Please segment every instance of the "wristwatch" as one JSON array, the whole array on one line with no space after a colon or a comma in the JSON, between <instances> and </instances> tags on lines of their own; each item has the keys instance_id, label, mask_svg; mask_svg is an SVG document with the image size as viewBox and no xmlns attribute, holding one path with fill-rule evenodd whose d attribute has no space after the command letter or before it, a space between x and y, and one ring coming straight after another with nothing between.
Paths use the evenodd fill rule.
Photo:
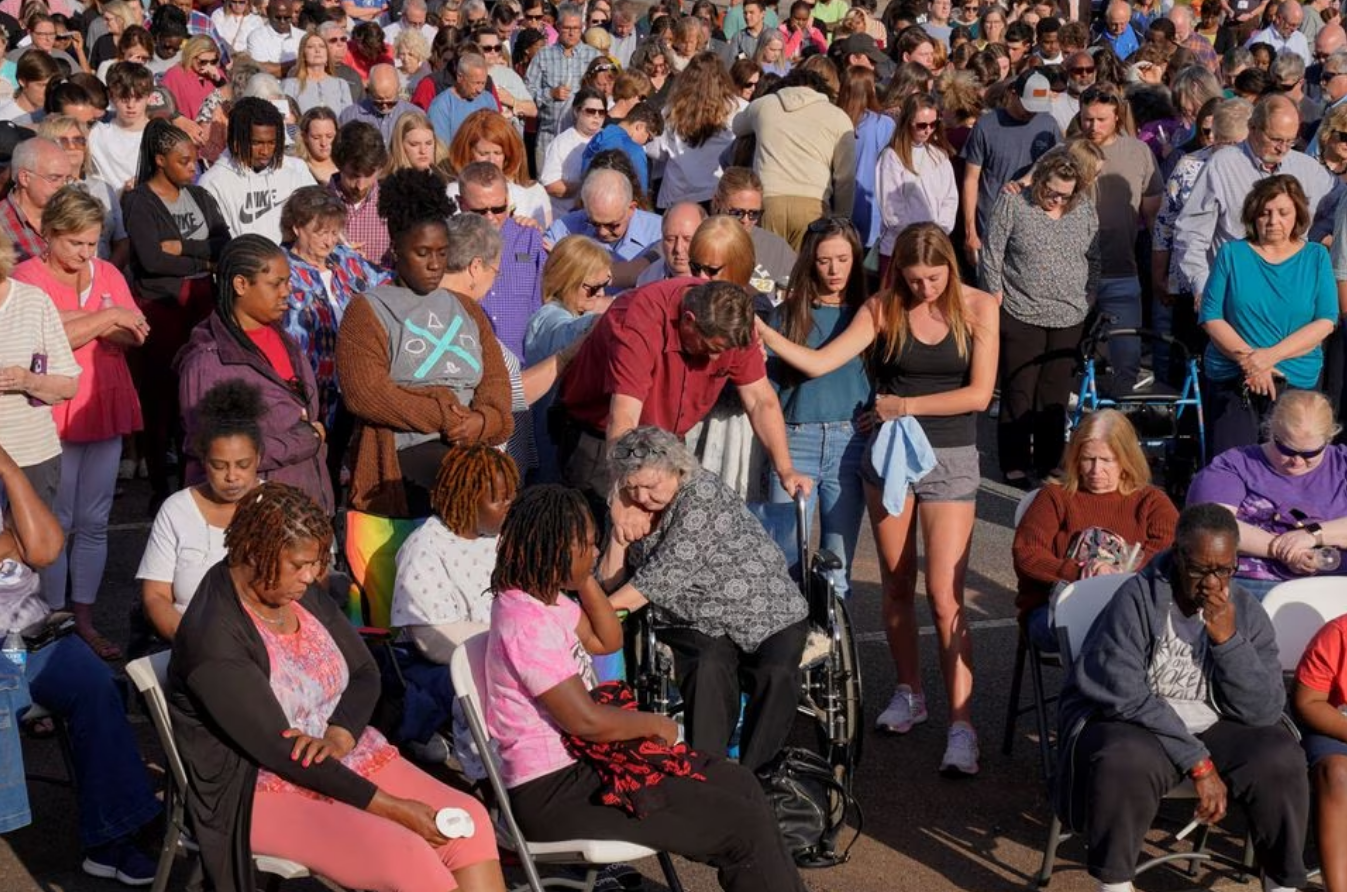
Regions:
<instances>
[{"instance_id":1,"label":"wristwatch","mask_svg":"<svg viewBox=\"0 0 1347 892\"><path fill-rule=\"evenodd\" d=\"M1317 522L1312 522L1305 525L1304 529L1312 534L1315 540L1317 546L1321 548L1325 546L1324 536L1321 524Z\"/></svg>"}]
</instances>

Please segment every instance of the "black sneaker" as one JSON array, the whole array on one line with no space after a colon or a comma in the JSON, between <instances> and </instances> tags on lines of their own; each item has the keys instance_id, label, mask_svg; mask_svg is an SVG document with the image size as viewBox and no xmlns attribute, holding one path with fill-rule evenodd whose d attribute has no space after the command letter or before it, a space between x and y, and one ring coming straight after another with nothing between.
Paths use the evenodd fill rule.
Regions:
<instances>
[{"instance_id":1,"label":"black sneaker","mask_svg":"<svg viewBox=\"0 0 1347 892\"><path fill-rule=\"evenodd\" d=\"M114 879L125 885L134 887L149 886L154 882L157 869L157 864L127 840L123 839L105 845L87 850L81 867L85 873L98 878Z\"/></svg>"}]
</instances>

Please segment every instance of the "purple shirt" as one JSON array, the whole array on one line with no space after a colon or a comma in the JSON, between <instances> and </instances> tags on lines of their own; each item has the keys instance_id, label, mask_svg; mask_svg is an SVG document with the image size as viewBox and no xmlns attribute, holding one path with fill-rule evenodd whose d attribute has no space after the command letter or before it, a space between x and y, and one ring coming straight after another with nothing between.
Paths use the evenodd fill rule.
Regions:
<instances>
[{"instance_id":1,"label":"purple shirt","mask_svg":"<svg viewBox=\"0 0 1347 892\"><path fill-rule=\"evenodd\" d=\"M1324 522L1347 516L1347 445L1329 445L1319 466L1304 475L1291 476L1278 473L1268 461L1261 446L1240 447L1223 452L1194 478L1187 496L1187 505L1212 502L1236 507L1237 520L1278 535L1295 527L1297 522L1290 512L1295 510L1305 515L1305 522ZM1238 576L1258 579L1289 579L1298 575L1276 560L1240 554ZM1334 575L1347 575L1347 562L1343 563Z\"/></svg>"},{"instance_id":2,"label":"purple shirt","mask_svg":"<svg viewBox=\"0 0 1347 892\"><path fill-rule=\"evenodd\" d=\"M542 271L545 259L541 233L533 228L521 226L513 220L507 220L501 230L502 246L500 269L492 289L483 300L482 309L491 321L497 339L517 356L524 356L524 341L530 318L541 305Z\"/></svg>"}]
</instances>

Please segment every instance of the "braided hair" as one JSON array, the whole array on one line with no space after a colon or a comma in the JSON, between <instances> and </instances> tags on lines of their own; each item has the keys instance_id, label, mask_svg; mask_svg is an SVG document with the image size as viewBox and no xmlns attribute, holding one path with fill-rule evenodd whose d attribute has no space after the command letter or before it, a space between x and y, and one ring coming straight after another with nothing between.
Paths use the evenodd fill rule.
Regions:
<instances>
[{"instance_id":1,"label":"braided hair","mask_svg":"<svg viewBox=\"0 0 1347 892\"><path fill-rule=\"evenodd\" d=\"M430 223L444 224L457 211L454 202L449 198L439 177L433 171L405 168L394 172L381 180L377 211L384 220L395 247L402 238L420 226Z\"/></svg>"},{"instance_id":2,"label":"braided hair","mask_svg":"<svg viewBox=\"0 0 1347 892\"><path fill-rule=\"evenodd\" d=\"M225 327L238 344L248 352L261 356L260 350L242 329L236 314L237 295L234 285L235 278L242 277L253 283L268 263L278 257L284 259L284 253L280 247L266 237L255 234L245 234L229 242L221 252L216 271L216 311Z\"/></svg>"},{"instance_id":3,"label":"braided hair","mask_svg":"<svg viewBox=\"0 0 1347 892\"><path fill-rule=\"evenodd\" d=\"M226 138L227 148L237 163L246 167L252 167L252 130L254 126L275 128L277 146L269 165L270 169L274 171L281 169L284 159L285 125L281 112L268 101L254 97L246 97L236 101L229 113Z\"/></svg>"},{"instance_id":4,"label":"braided hair","mask_svg":"<svg viewBox=\"0 0 1347 892\"><path fill-rule=\"evenodd\" d=\"M595 526L587 501L579 490L552 484L543 484L526 488L514 500L502 526L498 544L496 565L492 573L491 588L496 594L509 589L520 589L547 604L553 604L570 576L573 550L590 536Z\"/></svg>"},{"instance_id":5,"label":"braided hair","mask_svg":"<svg viewBox=\"0 0 1347 892\"><path fill-rule=\"evenodd\" d=\"M190 137L182 130L164 118L154 118L147 124L140 143L139 160L136 178L138 184L148 183L158 171L157 156L166 156L179 144L190 141Z\"/></svg>"},{"instance_id":6,"label":"braided hair","mask_svg":"<svg viewBox=\"0 0 1347 892\"><path fill-rule=\"evenodd\" d=\"M260 420L267 410L259 388L240 379L227 379L215 385L205 392L195 408L199 423L194 445L197 456L206 456L212 443L217 440L238 436L247 437L260 455L262 448Z\"/></svg>"},{"instance_id":7,"label":"braided hair","mask_svg":"<svg viewBox=\"0 0 1347 892\"><path fill-rule=\"evenodd\" d=\"M519 474L516 464L508 454L490 446L475 444L450 447L442 460L430 498L432 509L449 530L459 535L473 535L477 530L479 502L485 495L495 499L513 495L519 488ZM498 476L503 483L503 490L498 490L496 484Z\"/></svg>"},{"instance_id":8,"label":"braided hair","mask_svg":"<svg viewBox=\"0 0 1347 892\"><path fill-rule=\"evenodd\" d=\"M330 558L333 530L329 518L312 498L298 488L275 482L262 483L240 503L225 533L226 560L229 567L247 566L253 569L261 586L267 588L274 587L279 581L282 552L309 540L317 543L320 563L325 568Z\"/></svg>"}]
</instances>

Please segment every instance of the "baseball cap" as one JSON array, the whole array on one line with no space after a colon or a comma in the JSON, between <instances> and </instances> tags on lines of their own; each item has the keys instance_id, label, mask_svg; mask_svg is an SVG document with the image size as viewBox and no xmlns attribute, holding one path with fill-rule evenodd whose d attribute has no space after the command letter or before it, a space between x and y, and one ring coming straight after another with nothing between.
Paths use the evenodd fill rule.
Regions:
<instances>
[{"instance_id":1,"label":"baseball cap","mask_svg":"<svg viewBox=\"0 0 1347 892\"><path fill-rule=\"evenodd\" d=\"M36 136L35 131L29 128L17 125L10 121L0 121L0 166L9 166L15 149L21 142Z\"/></svg>"},{"instance_id":2,"label":"baseball cap","mask_svg":"<svg viewBox=\"0 0 1347 892\"><path fill-rule=\"evenodd\" d=\"M1019 95L1022 104L1026 110L1032 113L1050 113L1052 103L1052 93L1050 79L1037 69L1032 69L1020 75L1014 83L1015 92Z\"/></svg>"},{"instance_id":3,"label":"baseball cap","mask_svg":"<svg viewBox=\"0 0 1347 892\"><path fill-rule=\"evenodd\" d=\"M854 54L866 55L872 62L879 63L889 59L879 48L874 38L866 33L854 33L842 40L839 48L839 52L843 59Z\"/></svg>"}]
</instances>

